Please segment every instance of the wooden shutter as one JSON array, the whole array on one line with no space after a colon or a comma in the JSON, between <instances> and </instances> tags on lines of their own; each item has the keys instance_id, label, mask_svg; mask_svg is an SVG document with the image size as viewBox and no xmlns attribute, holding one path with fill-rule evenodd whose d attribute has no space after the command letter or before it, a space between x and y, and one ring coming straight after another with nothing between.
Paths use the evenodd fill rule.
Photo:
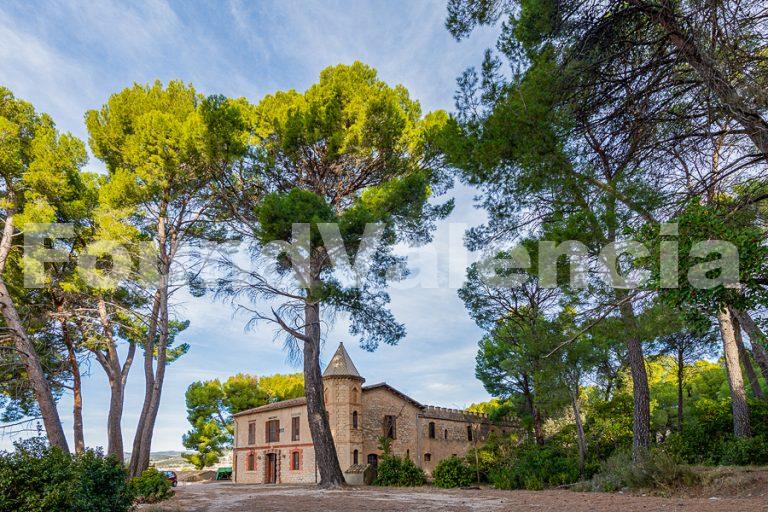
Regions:
<instances>
[{"instance_id":1,"label":"wooden shutter","mask_svg":"<svg viewBox=\"0 0 768 512\"><path fill-rule=\"evenodd\" d=\"M256 424L255 422L251 422L248 426L248 444L253 446L256 442Z\"/></svg>"},{"instance_id":2,"label":"wooden shutter","mask_svg":"<svg viewBox=\"0 0 768 512\"><path fill-rule=\"evenodd\" d=\"M296 416L292 418L292 441L299 441L300 439L300 417Z\"/></svg>"},{"instance_id":3,"label":"wooden shutter","mask_svg":"<svg viewBox=\"0 0 768 512\"><path fill-rule=\"evenodd\" d=\"M280 440L280 424L279 420L274 420L275 426L275 442L279 442Z\"/></svg>"}]
</instances>

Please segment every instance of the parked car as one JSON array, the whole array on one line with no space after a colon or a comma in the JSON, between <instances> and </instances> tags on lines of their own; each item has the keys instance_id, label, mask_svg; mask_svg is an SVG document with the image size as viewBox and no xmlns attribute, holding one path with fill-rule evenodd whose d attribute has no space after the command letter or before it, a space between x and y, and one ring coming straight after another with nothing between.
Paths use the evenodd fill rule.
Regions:
<instances>
[{"instance_id":1,"label":"parked car","mask_svg":"<svg viewBox=\"0 0 768 512\"><path fill-rule=\"evenodd\" d=\"M171 483L172 487L176 487L178 483L178 479L177 475L174 471L166 470L167 471L162 471L162 473Z\"/></svg>"}]
</instances>

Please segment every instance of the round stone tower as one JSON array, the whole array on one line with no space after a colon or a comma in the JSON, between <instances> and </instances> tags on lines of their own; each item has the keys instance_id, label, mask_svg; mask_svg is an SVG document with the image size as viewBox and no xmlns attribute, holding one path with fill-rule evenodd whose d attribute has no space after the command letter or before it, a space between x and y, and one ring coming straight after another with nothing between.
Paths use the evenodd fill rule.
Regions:
<instances>
[{"instance_id":1,"label":"round stone tower","mask_svg":"<svg viewBox=\"0 0 768 512\"><path fill-rule=\"evenodd\" d=\"M359 373L341 342L338 348L323 374L324 394L325 403L341 469L345 471L355 464L363 464L363 445L362 422L363 415L362 384L366 381Z\"/></svg>"}]
</instances>

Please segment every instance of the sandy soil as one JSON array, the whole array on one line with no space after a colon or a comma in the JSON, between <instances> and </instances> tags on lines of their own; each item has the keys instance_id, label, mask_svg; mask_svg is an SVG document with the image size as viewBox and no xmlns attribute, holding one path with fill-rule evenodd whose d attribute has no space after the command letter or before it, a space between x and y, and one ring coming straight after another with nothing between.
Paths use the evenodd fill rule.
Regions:
<instances>
[{"instance_id":1,"label":"sandy soil","mask_svg":"<svg viewBox=\"0 0 768 512\"><path fill-rule=\"evenodd\" d=\"M470 490L444 490L428 487L413 489L367 487L325 492L312 487L294 486L236 485L229 483L198 483L178 486L176 497L162 504L141 508L142 512L257 512L307 512L311 511L346 512L357 510L376 512L404 511L472 512L476 511L531 512L555 511L572 512L680 512L684 511L699 512L768 512L768 496L735 498L668 498L622 494L582 493L560 490L536 492L524 491Z\"/></svg>"}]
</instances>

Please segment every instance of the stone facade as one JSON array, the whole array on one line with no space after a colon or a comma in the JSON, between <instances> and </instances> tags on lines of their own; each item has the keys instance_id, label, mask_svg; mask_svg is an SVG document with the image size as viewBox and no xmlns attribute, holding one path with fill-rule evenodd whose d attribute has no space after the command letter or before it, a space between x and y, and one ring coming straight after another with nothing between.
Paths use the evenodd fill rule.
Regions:
<instances>
[{"instance_id":1,"label":"stone facade","mask_svg":"<svg viewBox=\"0 0 768 512\"><path fill-rule=\"evenodd\" d=\"M391 450L394 454L409 458L430 474L440 461L453 455L463 456L473 447L483 442L491 431L501 433L513 427L510 422L491 422L486 415L472 414L462 411L422 405L385 383L367 386L341 344L323 375L325 403L340 464L349 483L359 484L366 465L376 465L381 454L378 440L382 435L392 438ZM233 478L236 483L315 483L319 478L307 416L306 399L300 398L258 407L235 415L235 439L233 457Z\"/></svg>"}]
</instances>

